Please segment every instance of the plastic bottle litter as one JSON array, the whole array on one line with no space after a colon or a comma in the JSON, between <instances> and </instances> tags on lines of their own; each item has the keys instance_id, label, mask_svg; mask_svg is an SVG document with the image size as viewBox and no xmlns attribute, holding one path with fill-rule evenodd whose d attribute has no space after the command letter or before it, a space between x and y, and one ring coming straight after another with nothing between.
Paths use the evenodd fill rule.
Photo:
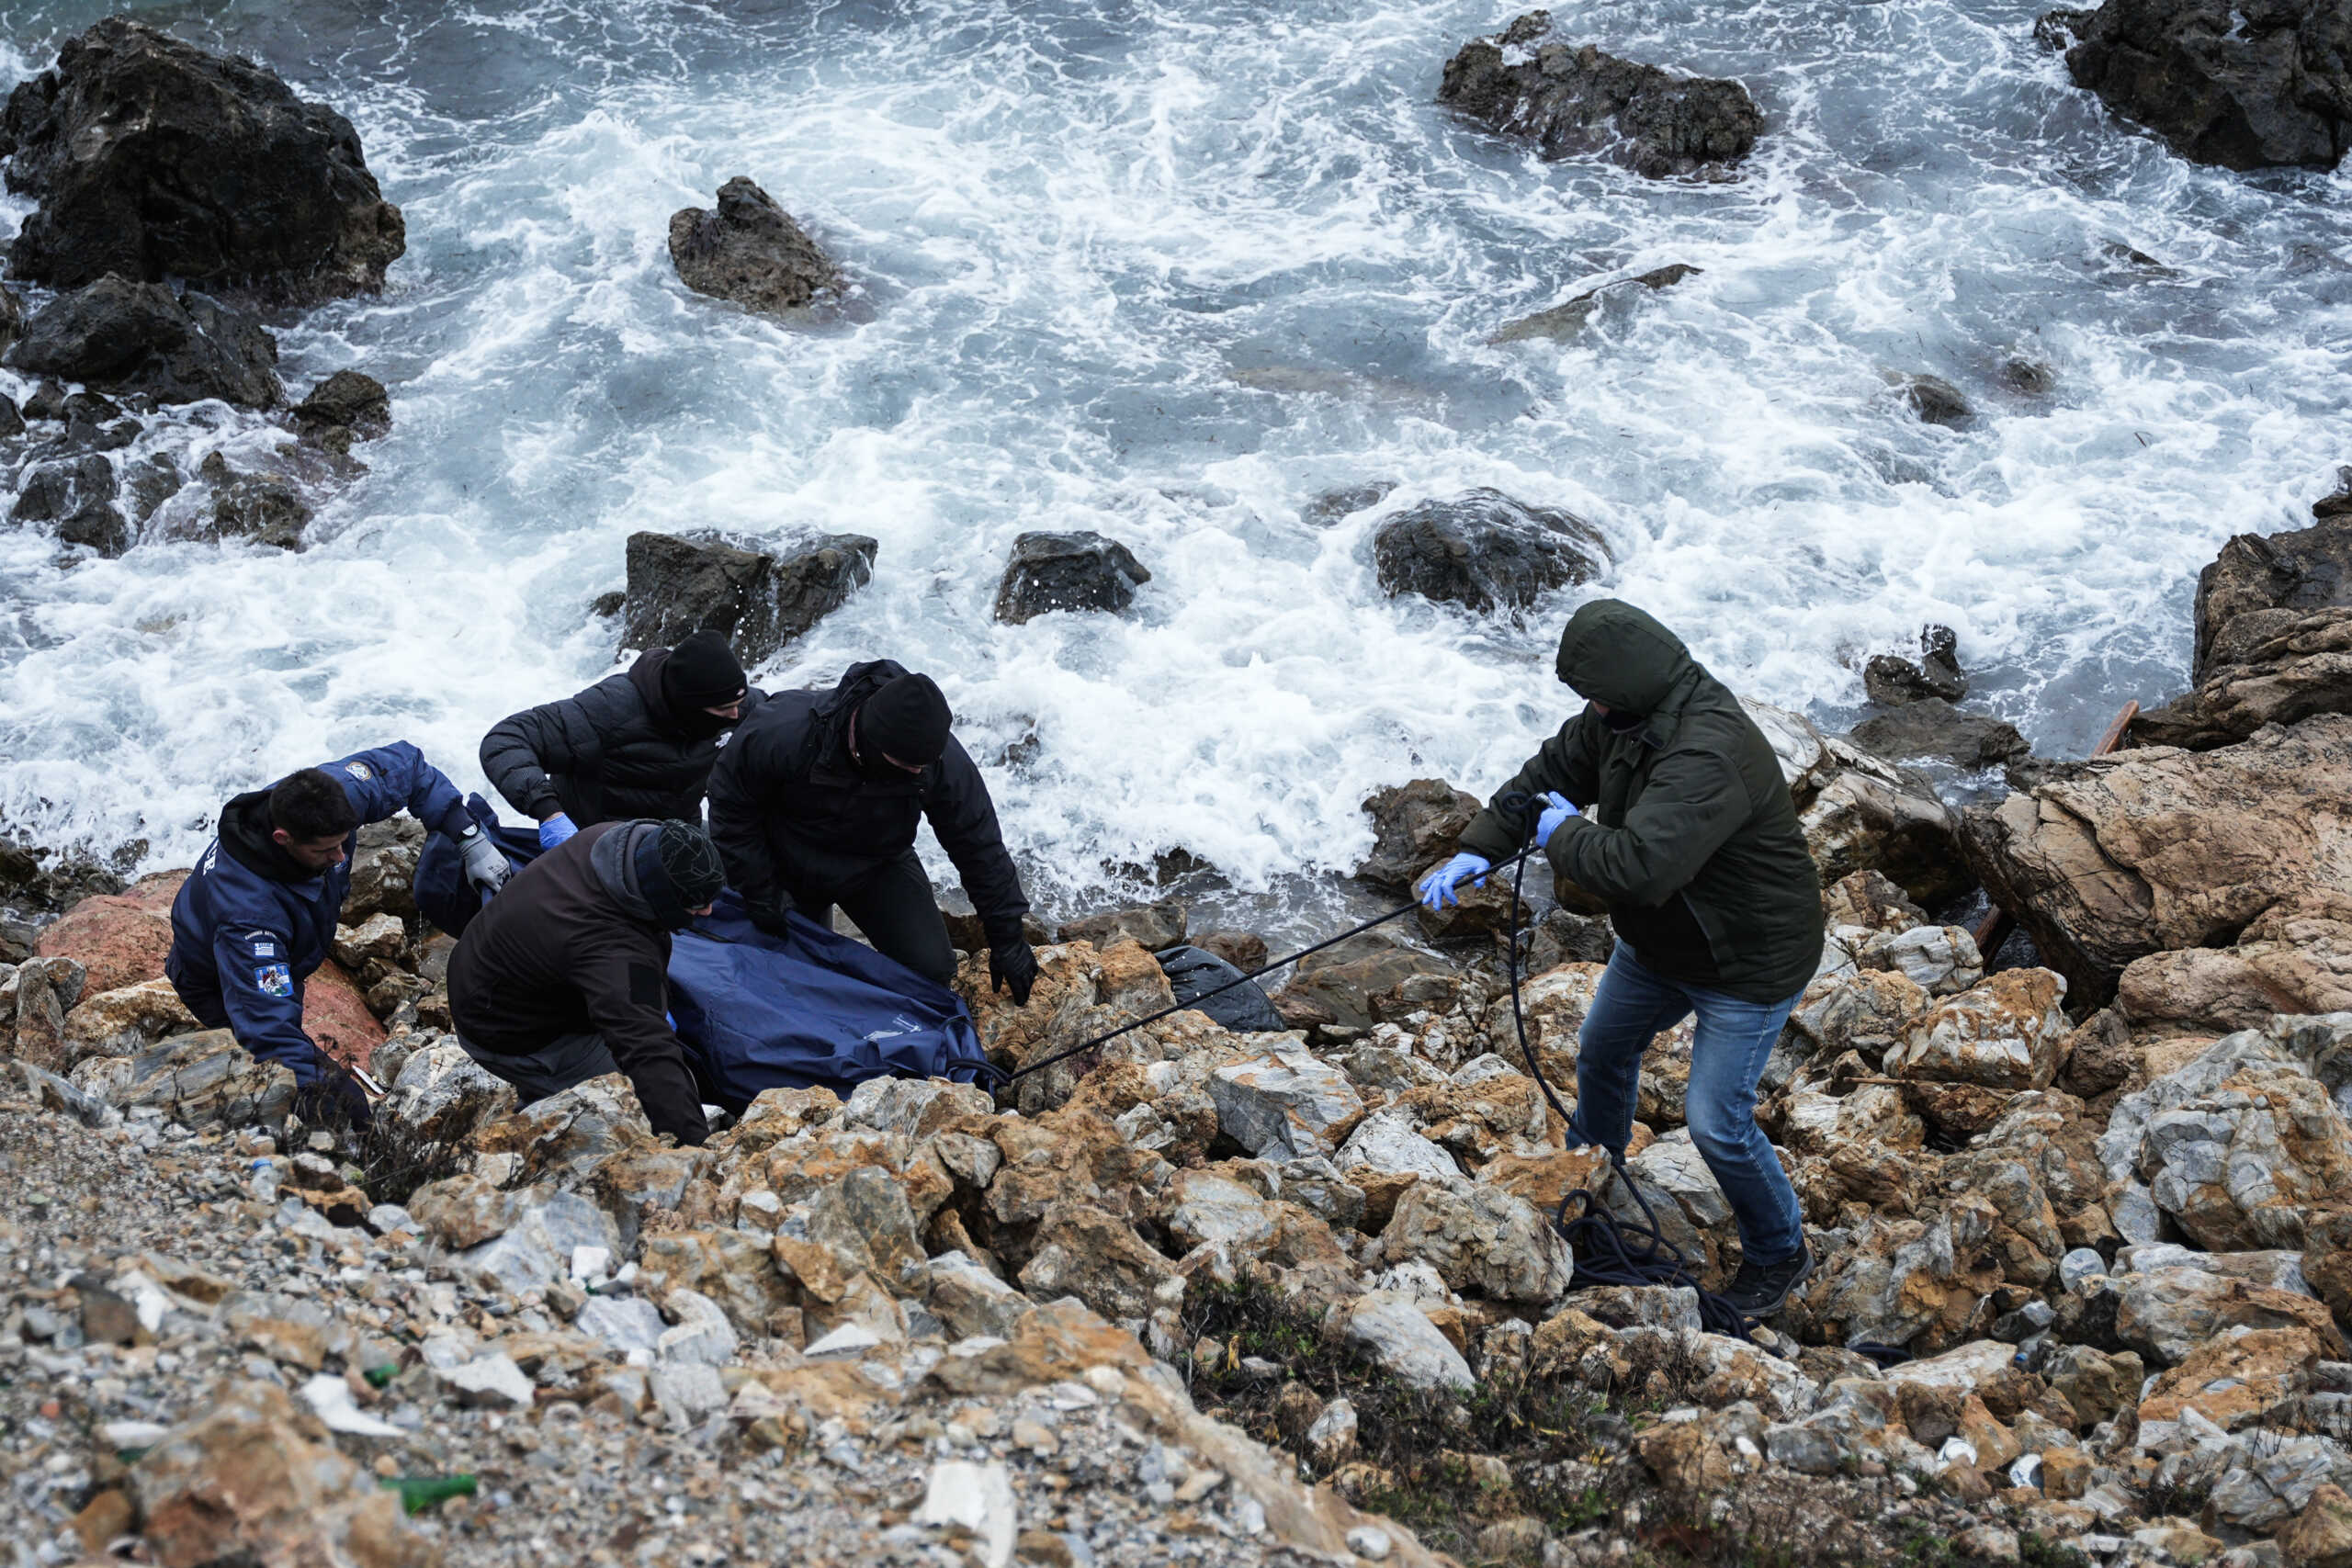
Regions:
<instances>
[{"instance_id":1,"label":"plastic bottle litter","mask_svg":"<svg viewBox=\"0 0 2352 1568\"><path fill-rule=\"evenodd\" d=\"M254 1159L249 1166L249 1179L255 1199L264 1203L275 1204L278 1195L279 1180L275 1161L266 1156Z\"/></svg>"}]
</instances>

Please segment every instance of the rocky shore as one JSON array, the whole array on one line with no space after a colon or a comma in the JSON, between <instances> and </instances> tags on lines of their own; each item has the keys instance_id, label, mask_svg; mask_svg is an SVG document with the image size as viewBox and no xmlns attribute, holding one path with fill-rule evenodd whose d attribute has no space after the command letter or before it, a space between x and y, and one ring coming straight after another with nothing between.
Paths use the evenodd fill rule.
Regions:
<instances>
[{"instance_id":1,"label":"rocky shore","mask_svg":"<svg viewBox=\"0 0 2352 1568\"><path fill-rule=\"evenodd\" d=\"M2267 722L2082 762L2030 761L2007 797L1952 813L1919 775L1762 708L1826 870L1831 941L1766 1073L1762 1119L1800 1191L1821 1271L1751 1340L1706 1332L1689 1290L1570 1287L1576 1261L1552 1218L1577 1190L1628 1220L1648 1209L1710 1280L1738 1261L1729 1213L1680 1124L1687 1030L1653 1052L1625 1168L1565 1142L1521 1051L1502 946L1512 911L1499 879L1459 910L1307 959L1272 998L1284 1030L1239 1034L1186 1010L990 1094L939 1081L766 1093L704 1150L655 1140L622 1078L600 1079L523 1111L448 1039L442 939L408 902L413 830L369 829L334 962L311 983L318 1038L393 1086L372 1132L340 1139L287 1122L291 1081L187 1018L159 977L174 873L119 887L100 867L10 862L15 967L0 971L0 1138L7 1487L36 1562L128 1551L154 1562L465 1562L583 1551L595 1561L713 1561L784 1543L807 1562L2200 1562L2305 1568L2352 1562L2352 689L2328 661L2329 626L2352 615L2352 522L2328 499L2309 530L2231 542L2200 587L2197 689L2143 722L2152 739L2264 701ZM1173 1002L1153 951L1188 934L1178 903L1073 920L1041 954L1046 976L1025 1010L987 988L984 954L958 976L994 1060L1015 1070ZM1604 917L1538 902L1519 998L1536 1063L1572 1096L1577 1033L1610 942ZM1375 795L1376 851L1358 874L1392 891L1450 850L1476 803L1439 780ZM1927 912L1976 877L2025 925L2047 966L1989 966L1969 931ZM1951 642L1930 632L1922 657L1873 671L1890 714L1966 692ZM459 1474L474 1491L403 1516L392 1483ZM1198 940L1250 963L1249 932Z\"/></svg>"}]
</instances>

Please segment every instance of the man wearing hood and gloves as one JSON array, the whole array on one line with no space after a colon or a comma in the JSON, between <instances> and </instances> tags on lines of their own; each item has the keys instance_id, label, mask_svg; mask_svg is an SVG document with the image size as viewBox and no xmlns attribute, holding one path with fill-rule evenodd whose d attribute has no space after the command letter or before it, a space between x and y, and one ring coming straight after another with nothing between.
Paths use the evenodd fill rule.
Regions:
<instances>
[{"instance_id":1,"label":"man wearing hood and gloves","mask_svg":"<svg viewBox=\"0 0 2352 1568\"><path fill-rule=\"evenodd\" d=\"M508 802L540 823L541 847L552 849L580 829L599 822L631 818L700 821L707 781L729 732L761 700L726 639L716 631L695 631L671 649L650 649L626 671L611 675L572 697L513 714L487 732L479 755L485 775Z\"/></svg>"},{"instance_id":2,"label":"man wearing hood and gloves","mask_svg":"<svg viewBox=\"0 0 2352 1568\"><path fill-rule=\"evenodd\" d=\"M701 1145L708 1134L698 1087L667 1012L672 934L708 910L724 880L718 855L702 828L686 822L640 819L593 825L522 868L468 926L449 961L450 1010L461 1047L484 1068L514 1086L525 1106L604 1073L626 1073L654 1131L673 1134L681 1145Z\"/></svg>"},{"instance_id":3,"label":"man wearing hood and gloves","mask_svg":"<svg viewBox=\"0 0 2352 1568\"><path fill-rule=\"evenodd\" d=\"M886 660L853 665L833 690L779 693L767 698L722 754L710 780L711 831L751 919L764 929L780 931L788 910L824 922L838 903L879 952L941 985L953 979L956 954L914 843L919 825L927 818L961 877L989 942L992 981L1025 1007L1039 970L1023 929L1028 905L981 773L951 732L953 714L935 682Z\"/></svg>"},{"instance_id":4,"label":"man wearing hood and gloves","mask_svg":"<svg viewBox=\"0 0 2352 1568\"><path fill-rule=\"evenodd\" d=\"M1513 793L1531 797L1537 841L1556 876L1606 900L1618 941L1579 1033L1575 1135L1622 1155L1630 1138L1642 1057L1653 1037L1696 1014L1685 1120L1736 1218L1744 1260L1724 1295L1750 1317L1774 1313L1812 1270L1797 1198L1754 1116L1758 1079L1786 1018L1820 963L1824 936L1820 882L1773 749L1732 693L1698 663L1674 634L1635 606L1607 599L1581 606L1562 635L1555 672L1589 704L1533 756L1461 836L1462 852L1424 878L1419 894L1433 908L1521 848L1527 828L1499 803Z\"/></svg>"}]
</instances>

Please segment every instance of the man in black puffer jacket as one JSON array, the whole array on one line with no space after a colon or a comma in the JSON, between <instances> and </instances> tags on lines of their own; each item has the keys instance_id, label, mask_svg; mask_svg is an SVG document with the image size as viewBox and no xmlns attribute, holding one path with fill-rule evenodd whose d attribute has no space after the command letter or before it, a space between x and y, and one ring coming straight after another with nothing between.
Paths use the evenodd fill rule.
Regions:
<instances>
[{"instance_id":1,"label":"man in black puffer jacket","mask_svg":"<svg viewBox=\"0 0 2352 1568\"><path fill-rule=\"evenodd\" d=\"M724 637L700 630L671 649L649 649L628 671L612 675L572 697L514 714L487 732L479 757L487 778L508 802L540 823L542 847L552 848L592 823L626 818L701 820L706 783L729 732L760 701Z\"/></svg>"},{"instance_id":2,"label":"man in black puffer jacket","mask_svg":"<svg viewBox=\"0 0 2352 1568\"><path fill-rule=\"evenodd\" d=\"M712 836L754 922L775 931L794 908L821 922L838 903L882 953L944 985L954 976L954 953L913 840L926 817L961 876L990 943L992 979L1025 1006L1038 968L1022 929L1028 906L980 772L949 730L953 716L936 683L888 660L853 665L834 689L769 695L721 753L709 781Z\"/></svg>"}]
</instances>

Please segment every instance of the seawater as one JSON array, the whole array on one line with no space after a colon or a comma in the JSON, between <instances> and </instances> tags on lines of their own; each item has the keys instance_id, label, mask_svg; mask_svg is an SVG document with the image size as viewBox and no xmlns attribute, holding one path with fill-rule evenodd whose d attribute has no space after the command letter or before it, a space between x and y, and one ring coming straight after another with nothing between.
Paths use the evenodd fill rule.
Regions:
<instances>
[{"instance_id":1,"label":"seawater","mask_svg":"<svg viewBox=\"0 0 2352 1568\"><path fill-rule=\"evenodd\" d=\"M1430 773L1490 790L1573 706L1549 669L1559 624L1584 596L1612 592L1650 607L1739 689L1840 728L1860 714L1860 663L1937 620L1956 627L1979 701L2052 753L2081 750L2123 698L2162 699L2185 682L2194 574L2230 533L2295 526L2343 460L2352 275L2346 174L2237 175L2188 164L2073 87L2012 0L1594 4L1555 12L1574 34L1631 57L1748 83L1770 130L1736 180L1654 183L1597 160L1551 164L1452 119L1433 101L1443 61L1511 11L1465 3L1012 0L924 4L294 4L139 6L183 36L255 56L353 118L410 238L386 291L278 323L289 389L351 364L389 383L398 423L322 511L305 552L165 543L62 570L37 531L0 530L0 819L48 843L147 842L147 866L186 863L224 796L346 749L407 737L469 788L481 733L506 711L571 692L612 667L616 627L589 615L635 529L719 528L766 541L854 531L880 541L874 583L757 675L769 686L830 682L850 661L887 654L938 677L1039 897L1058 911L1136 891L1124 871L1180 846L1220 869L1230 904L1268 929L1311 931L1337 910L1328 879L1369 846L1360 803L1374 787ZM1482 484L1590 518L1611 542L1611 571L1513 621L1380 594L1371 533L1398 507ZM760 180L844 265L860 294L843 320L783 327L684 291L666 256L667 219L739 173ZM995 625L990 600L1017 534L1087 527L1125 541L1154 574L1132 613ZM1485 346L1500 323L1615 278L1678 261L1703 270L1668 293L1611 299L1576 342ZM24 76L107 6L0 9L0 75ZM284 435L214 408L161 421L144 444L248 457ZM1950 378L1980 411L1965 432L1922 425L1889 395L1890 372ZM1381 505L1324 527L1304 514L1320 492L1377 480L1399 486ZM2020 354L2055 371L2046 398L2007 391L1999 367Z\"/></svg>"}]
</instances>

